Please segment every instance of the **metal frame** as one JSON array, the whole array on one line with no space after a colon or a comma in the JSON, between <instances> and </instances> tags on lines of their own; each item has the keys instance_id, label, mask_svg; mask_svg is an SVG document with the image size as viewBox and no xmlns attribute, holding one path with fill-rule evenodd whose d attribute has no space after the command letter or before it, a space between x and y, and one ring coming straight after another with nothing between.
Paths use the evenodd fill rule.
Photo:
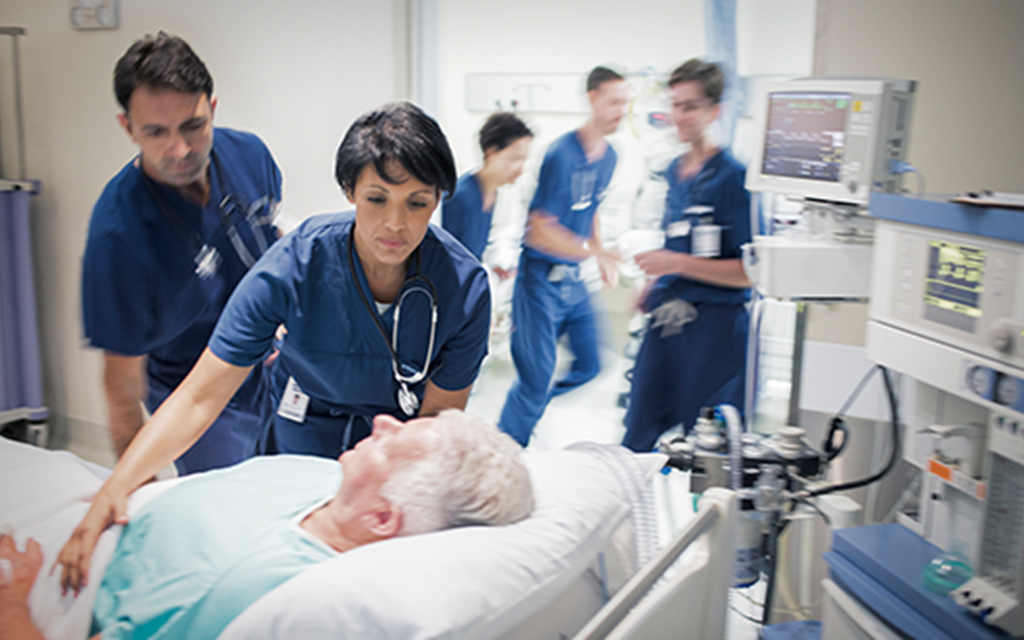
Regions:
<instances>
[{"instance_id":1,"label":"metal frame","mask_svg":"<svg viewBox=\"0 0 1024 640\"><path fill-rule=\"evenodd\" d=\"M574 638L578 640L596 640L606 638L612 640L654 640L669 637L698 640L724 637L728 606L728 595L733 573L735 531L738 514L737 500L733 491L713 487L703 494L699 511L689 525L667 546L626 584ZM665 576L682 554L696 544L697 553L691 562L681 567L672 575Z\"/></svg>"},{"instance_id":2,"label":"metal frame","mask_svg":"<svg viewBox=\"0 0 1024 640\"><path fill-rule=\"evenodd\" d=\"M15 93L15 113L19 169L18 178L23 181L26 177L25 148L21 96L20 65L18 42L18 37L26 34L25 29L20 27L6 27L0 26L0 36L12 36L12 59Z\"/></svg>"}]
</instances>

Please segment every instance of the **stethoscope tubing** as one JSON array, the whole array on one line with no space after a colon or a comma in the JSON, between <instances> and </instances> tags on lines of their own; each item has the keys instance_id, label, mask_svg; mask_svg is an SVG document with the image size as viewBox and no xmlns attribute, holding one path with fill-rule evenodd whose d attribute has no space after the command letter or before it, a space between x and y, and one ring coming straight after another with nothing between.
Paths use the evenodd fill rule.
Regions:
<instances>
[{"instance_id":1,"label":"stethoscope tubing","mask_svg":"<svg viewBox=\"0 0 1024 640\"><path fill-rule=\"evenodd\" d=\"M389 350L394 378L405 391L408 385L416 385L427 377L435 340L438 317L437 290L431 280L421 273L421 248L417 247L415 251L416 271L414 275L403 282L400 294L396 300L392 336L390 340L379 316L370 304L363 290L355 267L354 248L354 224L349 235L348 258L351 275L360 298ZM426 354L422 370L411 376L402 375L397 351L401 306L407 296L415 292L420 292L428 297L431 305L431 324ZM422 281L427 287L406 287L417 280Z\"/></svg>"}]
</instances>

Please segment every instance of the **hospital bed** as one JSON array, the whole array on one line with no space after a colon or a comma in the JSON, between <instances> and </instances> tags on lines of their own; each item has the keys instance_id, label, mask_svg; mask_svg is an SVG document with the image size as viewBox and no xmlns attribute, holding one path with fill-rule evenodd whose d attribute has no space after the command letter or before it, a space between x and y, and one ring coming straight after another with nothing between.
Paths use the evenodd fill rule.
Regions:
<instances>
[{"instance_id":1,"label":"hospital bed","mask_svg":"<svg viewBox=\"0 0 1024 640\"><path fill-rule=\"evenodd\" d=\"M668 546L657 551L651 482L665 459L654 454L638 456L619 447L583 443L567 450L526 453L526 460L535 488L537 506L532 517L509 527L471 527L390 540L354 550L313 567L262 597L245 611L220 635L223 640L250 638L551 638L658 638L667 636L700 639L724 637L727 589L730 578L735 501L729 491L709 490L691 524ZM29 535L42 543L47 568L88 507L84 499L97 490L108 472L66 453L48 452L0 438L0 527L14 531L20 548ZM82 640L88 633L97 580L92 580L80 597L60 596L58 574L41 571L29 600L34 620L49 640ZM111 558L119 532L116 526L101 537L91 568L96 576ZM148 485L133 494L128 513L136 512L141 505L184 478ZM682 566L675 560L688 548Z\"/></svg>"}]
</instances>

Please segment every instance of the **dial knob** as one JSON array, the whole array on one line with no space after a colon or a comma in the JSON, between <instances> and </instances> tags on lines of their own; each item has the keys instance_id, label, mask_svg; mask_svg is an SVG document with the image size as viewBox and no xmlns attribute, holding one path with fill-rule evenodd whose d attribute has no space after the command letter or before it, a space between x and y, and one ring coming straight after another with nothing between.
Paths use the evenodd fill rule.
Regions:
<instances>
[{"instance_id":1,"label":"dial knob","mask_svg":"<svg viewBox=\"0 0 1024 640\"><path fill-rule=\"evenodd\" d=\"M1013 327L1004 324L1000 324L993 327L990 334L992 347L998 351L1007 355L1011 355L1014 349L1015 335L1016 333Z\"/></svg>"}]
</instances>

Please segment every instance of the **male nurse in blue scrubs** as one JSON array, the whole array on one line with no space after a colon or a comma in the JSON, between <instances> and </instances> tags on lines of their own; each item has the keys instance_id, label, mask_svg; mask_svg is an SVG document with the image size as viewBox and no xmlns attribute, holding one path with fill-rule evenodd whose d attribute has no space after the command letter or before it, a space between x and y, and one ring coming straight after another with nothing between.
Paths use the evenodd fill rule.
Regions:
<instances>
[{"instance_id":1,"label":"male nurse in blue scrubs","mask_svg":"<svg viewBox=\"0 0 1024 640\"><path fill-rule=\"evenodd\" d=\"M161 32L136 41L115 65L115 93L123 111L117 118L141 152L108 183L94 209L83 264L82 295L85 334L91 345L104 350L104 380L113 442L119 458L143 424L142 403L151 414L180 383L201 354L228 299L244 274L277 237L272 221L281 198L281 173L266 146L255 135L212 126L216 104L212 79L205 66L184 40ZM175 461L180 475L236 464L254 454L261 431L262 382L258 370L242 385L208 432Z\"/></svg>"},{"instance_id":2,"label":"male nurse in blue scrubs","mask_svg":"<svg viewBox=\"0 0 1024 640\"><path fill-rule=\"evenodd\" d=\"M586 90L593 114L582 127L559 138L549 147L541 167L536 192L531 204L513 296L511 351L518 375L503 406L499 426L525 447L550 398L569 391L593 379L600 371L597 324L589 293L580 276L579 262L595 256L606 286L617 285L617 258L602 247L597 211L616 167L616 153L604 138L617 130L629 98L628 86L621 74L600 65L588 74ZM558 338L567 334L574 358L570 373L552 385Z\"/></svg>"},{"instance_id":3,"label":"male nurse in blue scrubs","mask_svg":"<svg viewBox=\"0 0 1024 640\"><path fill-rule=\"evenodd\" d=\"M669 186L663 223L666 234L665 248L636 255L635 261L653 281L640 305L652 315L634 369L629 406L625 420L627 431L623 444L636 452L651 451L661 433L679 424L692 430L701 408L726 403L743 408L748 318L749 282L742 267L741 246L751 241L750 198L744 187L745 169L725 150L719 148L711 138L710 127L718 117L725 84L724 75L717 65L693 59L678 67L669 77L668 93L671 103L671 115L681 141L690 145L690 151L675 160L665 173Z\"/></svg>"}]
</instances>

